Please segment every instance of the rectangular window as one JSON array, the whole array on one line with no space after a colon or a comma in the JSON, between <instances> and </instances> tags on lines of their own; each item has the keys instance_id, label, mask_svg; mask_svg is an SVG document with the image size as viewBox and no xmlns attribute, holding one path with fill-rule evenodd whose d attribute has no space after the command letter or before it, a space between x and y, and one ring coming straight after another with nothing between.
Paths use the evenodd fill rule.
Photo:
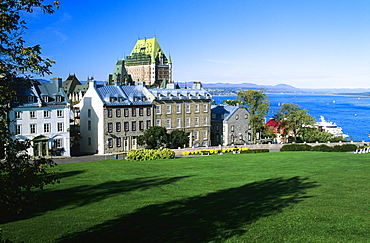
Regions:
<instances>
[{"instance_id":1,"label":"rectangular window","mask_svg":"<svg viewBox=\"0 0 370 243\"><path fill-rule=\"evenodd\" d=\"M203 121L203 125L206 126L207 126L208 118L207 116L204 116Z\"/></svg>"},{"instance_id":2,"label":"rectangular window","mask_svg":"<svg viewBox=\"0 0 370 243\"><path fill-rule=\"evenodd\" d=\"M204 112L208 112L208 104L204 104Z\"/></svg>"},{"instance_id":3,"label":"rectangular window","mask_svg":"<svg viewBox=\"0 0 370 243\"><path fill-rule=\"evenodd\" d=\"M156 114L161 114L161 105L156 105Z\"/></svg>"},{"instance_id":4,"label":"rectangular window","mask_svg":"<svg viewBox=\"0 0 370 243\"><path fill-rule=\"evenodd\" d=\"M50 111L46 110L44 112L44 118L50 118Z\"/></svg>"},{"instance_id":5,"label":"rectangular window","mask_svg":"<svg viewBox=\"0 0 370 243\"><path fill-rule=\"evenodd\" d=\"M190 117L186 117L186 127L190 127Z\"/></svg>"},{"instance_id":6,"label":"rectangular window","mask_svg":"<svg viewBox=\"0 0 370 243\"><path fill-rule=\"evenodd\" d=\"M195 112L199 112L199 104L195 104Z\"/></svg>"},{"instance_id":7,"label":"rectangular window","mask_svg":"<svg viewBox=\"0 0 370 243\"><path fill-rule=\"evenodd\" d=\"M47 103L49 102L49 97L48 96L44 96L42 97L44 102Z\"/></svg>"},{"instance_id":8,"label":"rectangular window","mask_svg":"<svg viewBox=\"0 0 370 243\"><path fill-rule=\"evenodd\" d=\"M121 147L121 138L116 138L116 145L117 147Z\"/></svg>"},{"instance_id":9,"label":"rectangular window","mask_svg":"<svg viewBox=\"0 0 370 243\"><path fill-rule=\"evenodd\" d=\"M116 122L116 132L121 132L121 123L120 122Z\"/></svg>"},{"instance_id":10,"label":"rectangular window","mask_svg":"<svg viewBox=\"0 0 370 243\"><path fill-rule=\"evenodd\" d=\"M127 117L129 116L129 112L128 108L125 108L124 111L124 116Z\"/></svg>"},{"instance_id":11,"label":"rectangular window","mask_svg":"<svg viewBox=\"0 0 370 243\"><path fill-rule=\"evenodd\" d=\"M107 114L108 118L112 118L112 109L107 109Z\"/></svg>"},{"instance_id":12,"label":"rectangular window","mask_svg":"<svg viewBox=\"0 0 370 243\"><path fill-rule=\"evenodd\" d=\"M28 102L29 102L33 103L35 99L34 100L34 96L28 96Z\"/></svg>"},{"instance_id":13,"label":"rectangular window","mask_svg":"<svg viewBox=\"0 0 370 243\"><path fill-rule=\"evenodd\" d=\"M19 112L15 112L15 115L16 119L21 119L21 114L23 113Z\"/></svg>"},{"instance_id":14,"label":"rectangular window","mask_svg":"<svg viewBox=\"0 0 370 243\"><path fill-rule=\"evenodd\" d=\"M190 113L191 111L190 107L191 109L190 105L191 106L190 104L186 104L186 113Z\"/></svg>"},{"instance_id":15,"label":"rectangular window","mask_svg":"<svg viewBox=\"0 0 370 243\"><path fill-rule=\"evenodd\" d=\"M166 114L171 114L171 105L166 105Z\"/></svg>"},{"instance_id":16,"label":"rectangular window","mask_svg":"<svg viewBox=\"0 0 370 243\"><path fill-rule=\"evenodd\" d=\"M121 117L121 109L116 109L116 117Z\"/></svg>"},{"instance_id":17,"label":"rectangular window","mask_svg":"<svg viewBox=\"0 0 370 243\"><path fill-rule=\"evenodd\" d=\"M124 129L125 131L129 131L129 122L124 122Z\"/></svg>"},{"instance_id":18,"label":"rectangular window","mask_svg":"<svg viewBox=\"0 0 370 243\"><path fill-rule=\"evenodd\" d=\"M49 133L50 131L50 123L45 123L44 126L44 133Z\"/></svg>"},{"instance_id":19,"label":"rectangular window","mask_svg":"<svg viewBox=\"0 0 370 243\"><path fill-rule=\"evenodd\" d=\"M146 129L149 129L151 126L151 120L147 120L146 123Z\"/></svg>"},{"instance_id":20,"label":"rectangular window","mask_svg":"<svg viewBox=\"0 0 370 243\"><path fill-rule=\"evenodd\" d=\"M30 118L36 118L36 111L30 111Z\"/></svg>"},{"instance_id":21,"label":"rectangular window","mask_svg":"<svg viewBox=\"0 0 370 243\"><path fill-rule=\"evenodd\" d=\"M132 117L135 117L136 115L136 108L132 108Z\"/></svg>"},{"instance_id":22,"label":"rectangular window","mask_svg":"<svg viewBox=\"0 0 370 243\"><path fill-rule=\"evenodd\" d=\"M132 121L132 131L136 131L136 121Z\"/></svg>"},{"instance_id":23,"label":"rectangular window","mask_svg":"<svg viewBox=\"0 0 370 243\"><path fill-rule=\"evenodd\" d=\"M61 96L56 96L56 102L63 102L63 100Z\"/></svg>"},{"instance_id":24,"label":"rectangular window","mask_svg":"<svg viewBox=\"0 0 370 243\"><path fill-rule=\"evenodd\" d=\"M181 118L176 118L176 127L179 128L181 127Z\"/></svg>"},{"instance_id":25,"label":"rectangular window","mask_svg":"<svg viewBox=\"0 0 370 243\"><path fill-rule=\"evenodd\" d=\"M108 123L107 126L107 130L110 134L113 130L113 124L112 123Z\"/></svg>"},{"instance_id":26,"label":"rectangular window","mask_svg":"<svg viewBox=\"0 0 370 243\"><path fill-rule=\"evenodd\" d=\"M88 124L88 131L91 131L91 121L89 119Z\"/></svg>"},{"instance_id":27,"label":"rectangular window","mask_svg":"<svg viewBox=\"0 0 370 243\"><path fill-rule=\"evenodd\" d=\"M91 109L88 109L88 118L91 118Z\"/></svg>"},{"instance_id":28,"label":"rectangular window","mask_svg":"<svg viewBox=\"0 0 370 243\"><path fill-rule=\"evenodd\" d=\"M108 138L108 147L111 148L113 147L113 139L112 138Z\"/></svg>"},{"instance_id":29,"label":"rectangular window","mask_svg":"<svg viewBox=\"0 0 370 243\"><path fill-rule=\"evenodd\" d=\"M207 140L208 138L208 132L209 131L205 130L203 132L203 140Z\"/></svg>"},{"instance_id":30,"label":"rectangular window","mask_svg":"<svg viewBox=\"0 0 370 243\"><path fill-rule=\"evenodd\" d=\"M147 108L147 116L151 116L151 108Z\"/></svg>"},{"instance_id":31,"label":"rectangular window","mask_svg":"<svg viewBox=\"0 0 370 243\"><path fill-rule=\"evenodd\" d=\"M91 137L88 137L88 146L91 146Z\"/></svg>"},{"instance_id":32,"label":"rectangular window","mask_svg":"<svg viewBox=\"0 0 370 243\"><path fill-rule=\"evenodd\" d=\"M139 130L144 130L144 121L139 121Z\"/></svg>"},{"instance_id":33,"label":"rectangular window","mask_svg":"<svg viewBox=\"0 0 370 243\"><path fill-rule=\"evenodd\" d=\"M161 126L161 119L156 119L156 126Z\"/></svg>"},{"instance_id":34,"label":"rectangular window","mask_svg":"<svg viewBox=\"0 0 370 243\"><path fill-rule=\"evenodd\" d=\"M139 116L143 116L143 108L139 108Z\"/></svg>"},{"instance_id":35,"label":"rectangular window","mask_svg":"<svg viewBox=\"0 0 370 243\"><path fill-rule=\"evenodd\" d=\"M176 106L176 113L181 113L181 106L182 105L178 104Z\"/></svg>"},{"instance_id":36,"label":"rectangular window","mask_svg":"<svg viewBox=\"0 0 370 243\"><path fill-rule=\"evenodd\" d=\"M194 119L195 124L193 125L198 126L199 126L199 117L195 117L195 121Z\"/></svg>"},{"instance_id":37,"label":"rectangular window","mask_svg":"<svg viewBox=\"0 0 370 243\"><path fill-rule=\"evenodd\" d=\"M234 125L231 125L231 132L234 132Z\"/></svg>"},{"instance_id":38,"label":"rectangular window","mask_svg":"<svg viewBox=\"0 0 370 243\"><path fill-rule=\"evenodd\" d=\"M30 133L32 134L36 133L36 124L30 124Z\"/></svg>"},{"instance_id":39,"label":"rectangular window","mask_svg":"<svg viewBox=\"0 0 370 243\"><path fill-rule=\"evenodd\" d=\"M171 128L171 119L166 119L166 128Z\"/></svg>"},{"instance_id":40,"label":"rectangular window","mask_svg":"<svg viewBox=\"0 0 370 243\"><path fill-rule=\"evenodd\" d=\"M63 139L59 138L60 139L54 139L53 143L53 147L58 148L62 148L63 146Z\"/></svg>"},{"instance_id":41,"label":"rectangular window","mask_svg":"<svg viewBox=\"0 0 370 243\"><path fill-rule=\"evenodd\" d=\"M21 134L21 125L16 125L16 134Z\"/></svg>"},{"instance_id":42,"label":"rectangular window","mask_svg":"<svg viewBox=\"0 0 370 243\"><path fill-rule=\"evenodd\" d=\"M59 117L59 118L63 117L63 110L57 110L57 117Z\"/></svg>"},{"instance_id":43,"label":"rectangular window","mask_svg":"<svg viewBox=\"0 0 370 243\"><path fill-rule=\"evenodd\" d=\"M59 132L63 132L63 123L57 123L57 131Z\"/></svg>"},{"instance_id":44,"label":"rectangular window","mask_svg":"<svg viewBox=\"0 0 370 243\"><path fill-rule=\"evenodd\" d=\"M199 140L199 131L195 131L194 134L194 138L196 141Z\"/></svg>"}]
</instances>

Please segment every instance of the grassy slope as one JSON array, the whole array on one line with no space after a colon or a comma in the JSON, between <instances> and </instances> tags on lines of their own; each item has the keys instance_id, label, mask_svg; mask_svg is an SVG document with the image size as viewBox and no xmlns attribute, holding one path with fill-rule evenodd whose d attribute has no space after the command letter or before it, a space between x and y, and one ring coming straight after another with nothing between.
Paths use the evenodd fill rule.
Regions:
<instances>
[{"instance_id":1,"label":"grassy slope","mask_svg":"<svg viewBox=\"0 0 370 243\"><path fill-rule=\"evenodd\" d=\"M345 153L295 152L283 152L266 154L246 154L236 155L230 154L179 159L163 161L131 162L114 160L97 162L58 165L63 178L61 184L48 187L43 194L46 203L42 212L32 217L3 224L4 237L12 240L30 242L54 242L63 241L108 242L112 241L129 242L205 242L209 241L238 242L370 242L370 182L368 175L370 168L370 154L358 155Z\"/></svg>"}]
</instances>

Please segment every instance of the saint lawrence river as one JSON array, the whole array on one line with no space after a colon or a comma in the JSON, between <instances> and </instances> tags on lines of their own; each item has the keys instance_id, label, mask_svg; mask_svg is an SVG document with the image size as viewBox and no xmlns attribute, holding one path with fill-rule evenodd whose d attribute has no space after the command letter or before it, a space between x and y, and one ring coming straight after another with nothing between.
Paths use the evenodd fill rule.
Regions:
<instances>
[{"instance_id":1,"label":"saint lawrence river","mask_svg":"<svg viewBox=\"0 0 370 243\"><path fill-rule=\"evenodd\" d=\"M354 96L324 95L296 94L267 94L270 102L270 109L266 121L275 114L283 103L294 103L300 105L302 109L307 109L309 114L316 118L317 121L319 121L320 116L324 116L326 121L333 122L343 129L343 133L349 135L349 138L355 141L370 141L369 135L370 131L370 97ZM235 96L213 96L213 98L217 104L221 104L224 100L237 98Z\"/></svg>"}]
</instances>

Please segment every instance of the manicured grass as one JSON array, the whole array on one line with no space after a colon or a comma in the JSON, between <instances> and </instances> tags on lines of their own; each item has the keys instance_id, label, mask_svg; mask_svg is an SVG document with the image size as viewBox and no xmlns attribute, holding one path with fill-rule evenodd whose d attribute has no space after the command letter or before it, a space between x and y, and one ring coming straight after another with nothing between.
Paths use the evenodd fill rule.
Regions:
<instances>
[{"instance_id":1,"label":"manicured grass","mask_svg":"<svg viewBox=\"0 0 370 243\"><path fill-rule=\"evenodd\" d=\"M42 194L45 203L41 212L33 216L7 222L2 225L4 237L14 241L37 242L206 242L370 242L370 154L331 153L313 152L282 152L258 154L229 154L167 160L132 162L117 160L59 165L62 184L47 187Z\"/></svg>"}]
</instances>

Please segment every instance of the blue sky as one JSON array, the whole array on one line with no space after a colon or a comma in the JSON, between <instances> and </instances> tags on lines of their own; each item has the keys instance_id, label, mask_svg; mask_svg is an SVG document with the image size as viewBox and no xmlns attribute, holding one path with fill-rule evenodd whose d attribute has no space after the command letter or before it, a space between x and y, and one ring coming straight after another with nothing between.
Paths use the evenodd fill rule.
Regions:
<instances>
[{"instance_id":1,"label":"blue sky","mask_svg":"<svg viewBox=\"0 0 370 243\"><path fill-rule=\"evenodd\" d=\"M151 38L155 35L165 53L171 55L173 63L173 79L180 82L197 80L206 83L226 82L233 83L242 83L246 82L267 85L274 85L283 83L302 88L370 88L370 1L366 0L273 0L269 1L233 0L186 1L166 0L119 1L107 0L60 0L60 8L53 15L45 15L38 11L24 15L28 24L24 37L30 45L41 44L43 55L57 62L52 68L53 75L47 77L62 77L64 81L70 74L76 74L81 81L92 75L96 80L104 81L113 70L117 60L130 53L138 38Z\"/></svg>"}]
</instances>

